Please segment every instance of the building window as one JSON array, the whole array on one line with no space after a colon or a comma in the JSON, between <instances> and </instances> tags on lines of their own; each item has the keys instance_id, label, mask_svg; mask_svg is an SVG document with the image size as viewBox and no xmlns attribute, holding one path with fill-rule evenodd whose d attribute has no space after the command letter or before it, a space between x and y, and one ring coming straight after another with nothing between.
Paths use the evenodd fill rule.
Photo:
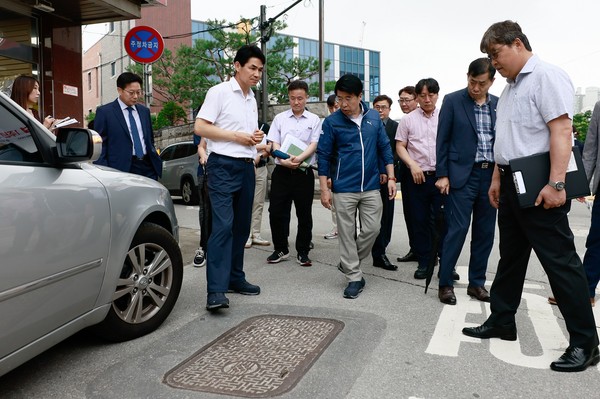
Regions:
<instances>
[{"instance_id":1,"label":"building window","mask_svg":"<svg viewBox=\"0 0 600 399\"><path fill-rule=\"evenodd\" d=\"M206 23L199 21L194 21L193 19L192 24L192 31L193 33L192 38L192 42L194 42L199 39L208 40L210 40L215 41L214 37L209 33L211 32L205 31L210 27Z\"/></svg>"},{"instance_id":2,"label":"building window","mask_svg":"<svg viewBox=\"0 0 600 399\"><path fill-rule=\"evenodd\" d=\"M371 98L373 98L381 94L380 69L380 52L369 51L369 75L370 79L369 82Z\"/></svg>"},{"instance_id":3,"label":"building window","mask_svg":"<svg viewBox=\"0 0 600 399\"><path fill-rule=\"evenodd\" d=\"M92 89L92 76L91 72L88 72L87 75L87 87L88 91L91 91Z\"/></svg>"},{"instance_id":4,"label":"building window","mask_svg":"<svg viewBox=\"0 0 600 399\"><path fill-rule=\"evenodd\" d=\"M355 75L360 78L363 82L365 78L365 69L364 50L362 49L348 47L344 46L340 46L340 76L346 74L350 74Z\"/></svg>"},{"instance_id":5,"label":"building window","mask_svg":"<svg viewBox=\"0 0 600 399\"><path fill-rule=\"evenodd\" d=\"M111 69L111 75L113 78L116 74L116 62L112 62L110 65Z\"/></svg>"}]
</instances>

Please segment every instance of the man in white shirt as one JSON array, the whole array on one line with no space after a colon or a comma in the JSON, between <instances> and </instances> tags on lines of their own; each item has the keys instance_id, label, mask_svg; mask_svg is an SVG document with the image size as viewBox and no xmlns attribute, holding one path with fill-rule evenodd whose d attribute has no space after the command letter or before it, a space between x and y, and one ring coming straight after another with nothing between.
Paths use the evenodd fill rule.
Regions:
<instances>
[{"instance_id":1,"label":"man in white shirt","mask_svg":"<svg viewBox=\"0 0 600 399\"><path fill-rule=\"evenodd\" d=\"M239 49L234 59L235 73L234 78L211 88L197 116L194 129L194 133L210 140L210 154L206 165L209 195L212 209L212 230L207 246L207 309L212 310L230 307L225 292L235 292L247 295L259 295L260 287L247 282L243 268L244 246L250 230L251 216L255 185L255 171L256 145L263 140L264 134L258 127L257 103L251 88L261 80L265 62L265 56L257 46L244 45Z\"/></svg>"},{"instance_id":2,"label":"man in white shirt","mask_svg":"<svg viewBox=\"0 0 600 399\"><path fill-rule=\"evenodd\" d=\"M303 81L297 80L291 82L288 87L288 93L290 104L290 109L275 116L270 129L268 139L272 144L272 150L280 149L282 145L295 139L301 146L295 146L302 152L287 159L277 158L275 167L272 176L269 212L270 222L274 251L267 259L267 263L277 263L289 257L288 241L291 207L293 201L296 211L298 226L296 239L297 261L302 266L312 266L311 261L308 256L312 234L312 204L314 193L314 173L305 161L310 160L315 152L320 133L320 120L317 115L304 109L308 98L308 84Z\"/></svg>"}]
</instances>

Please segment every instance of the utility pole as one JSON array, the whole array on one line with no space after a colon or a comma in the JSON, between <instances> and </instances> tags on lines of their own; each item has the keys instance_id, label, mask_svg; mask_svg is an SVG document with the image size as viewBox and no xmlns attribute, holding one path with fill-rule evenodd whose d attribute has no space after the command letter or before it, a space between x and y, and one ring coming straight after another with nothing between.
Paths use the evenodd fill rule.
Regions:
<instances>
[{"instance_id":1,"label":"utility pole","mask_svg":"<svg viewBox=\"0 0 600 399\"><path fill-rule=\"evenodd\" d=\"M266 58L268 58L267 53L267 42L269 41L271 34L271 26L274 21L282 15L301 2L303 0L296 0L294 3L275 16L267 20L266 15L266 5L261 5L260 10L260 19L261 49ZM267 68L265 64L262 76L261 87L262 85L262 91L261 95L262 101L261 114L262 122L266 122L268 115L268 103L269 105L268 96Z\"/></svg>"},{"instance_id":2,"label":"utility pole","mask_svg":"<svg viewBox=\"0 0 600 399\"><path fill-rule=\"evenodd\" d=\"M265 65L263 70L261 84L261 122L266 123L268 119L268 97L267 66ZM269 25L266 19L266 5L260 5L260 25L261 45L261 49L266 58L267 50L267 44L268 38L267 33L268 25Z\"/></svg>"},{"instance_id":3,"label":"utility pole","mask_svg":"<svg viewBox=\"0 0 600 399\"><path fill-rule=\"evenodd\" d=\"M324 61L325 57L324 56L324 0L320 0L319 3L319 95L320 101L324 101L325 87L325 80L324 76L325 72Z\"/></svg>"}]
</instances>

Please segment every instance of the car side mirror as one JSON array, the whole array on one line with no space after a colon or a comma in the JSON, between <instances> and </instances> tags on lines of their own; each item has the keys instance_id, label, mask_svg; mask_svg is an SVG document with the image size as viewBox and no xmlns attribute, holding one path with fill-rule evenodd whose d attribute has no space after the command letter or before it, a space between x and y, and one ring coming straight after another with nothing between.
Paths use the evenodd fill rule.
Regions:
<instances>
[{"instance_id":1,"label":"car side mirror","mask_svg":"<svg viewBox=\"0 0 600 399\"><path fill-rule=\"evenodd\" d=\"M89 160L92 156L94 152L94 146L91 131L83 128L65 127L56 130L56 148L59 161L64 163L84 161Z\"/></svg>"}]
</instances>

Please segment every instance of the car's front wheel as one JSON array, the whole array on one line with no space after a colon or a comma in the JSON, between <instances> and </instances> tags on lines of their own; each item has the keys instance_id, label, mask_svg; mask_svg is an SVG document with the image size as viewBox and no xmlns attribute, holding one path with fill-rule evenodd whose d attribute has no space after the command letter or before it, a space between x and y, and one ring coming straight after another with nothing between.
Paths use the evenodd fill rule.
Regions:
<instances>
[{"instance_id":1,"label":"car's front wheel","mask_svg":"<svg viewBox=\"0 0 600 399\"><path fill-rule=\"evenodd\" d=\"M171 312L179 295L183 278L183 265L181 252L178 244L174 237L164 228L152 223L143 223L135 235L123 265L120 277L114 293L111 309L104 321L97 326L97 332L104 338L114 341L124 341L136 338L151 332L158 328Z\"/></svg>"},{"instance_id":2,"label":"car's front wheel","mask_svg":"<svg viewBox=\"0 0 600 399\"><path fill-rule=\"evenodd\" d=\"M197 188L192 178L191 177L187 177L182 180L181 186L181 194L184 205L197 205L199 202L199 197Z\"/></svg>"}]
</instances>

